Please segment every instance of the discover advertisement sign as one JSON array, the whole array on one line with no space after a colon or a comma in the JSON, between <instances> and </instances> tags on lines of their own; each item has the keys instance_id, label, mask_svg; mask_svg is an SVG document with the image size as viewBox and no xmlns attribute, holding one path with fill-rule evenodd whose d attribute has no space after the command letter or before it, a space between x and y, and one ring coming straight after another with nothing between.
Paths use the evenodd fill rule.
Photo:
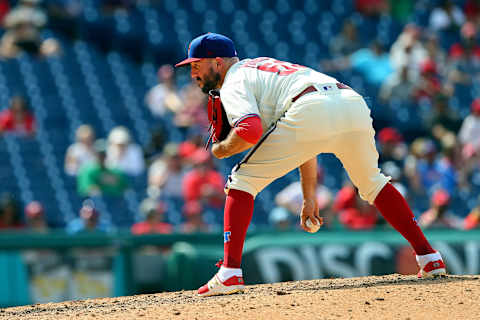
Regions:
<instances>
[{"instance_id":1,"label":"discover advertisement sign","mask_svg":"<svg viewBox=\"0 0 480 320\"><path fill-rule=\"evenodd\" d=\"M320 241L316 244L311 241L302 241L295 236L289 241L284 238L279 244L279 240L271 237L271 242L264 238L258 243L249 243L245 251L243 265L247 283L272 283L282 281L301 280L340 277L354 277L372 275L381 275L393 273L414 274L417 270L413 250L402 241L368 241L360 243L356 241L348 243L341 241L333 244L331 238L327 243ZM464 242L432 241L433 246L443 254L449 274L480 274L480 239L476 240L468 240Z\"/></svg>"}]
</instances>

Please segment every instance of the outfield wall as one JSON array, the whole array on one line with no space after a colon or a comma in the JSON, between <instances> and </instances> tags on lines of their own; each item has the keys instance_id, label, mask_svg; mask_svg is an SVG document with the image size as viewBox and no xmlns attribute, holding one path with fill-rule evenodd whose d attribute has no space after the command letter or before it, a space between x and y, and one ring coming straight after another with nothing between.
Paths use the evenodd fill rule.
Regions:
<instances>
[{"instance_id":1,"label":"outfield wall","mask_svg":"<svg viewBox=\"0 0 480 320\"><path fill-rule=\"evenodd\" d=\"M98 234L67 235L63 233L43 234L1 233L0 238L0 292L0 306L9 306L99 297L108 297L150 292L170 291L194 289L208 281L216 270L215 262L223 256L223 238L222 234L162 235L135 236L125 233L112 235ZM266 283L282 281L340 277L350 277L396 273L413 274L416 270L414 255L404 239L392 230L382 231L354 232L323 230L313 235L301 231L289 232L249 232L244 251L243 267L247 283ZM446 261L449 274L480 274L480 230L464 232L449 230L434 230L425 232L437 250L441 251Z\"/></svg>"}]
</instances>

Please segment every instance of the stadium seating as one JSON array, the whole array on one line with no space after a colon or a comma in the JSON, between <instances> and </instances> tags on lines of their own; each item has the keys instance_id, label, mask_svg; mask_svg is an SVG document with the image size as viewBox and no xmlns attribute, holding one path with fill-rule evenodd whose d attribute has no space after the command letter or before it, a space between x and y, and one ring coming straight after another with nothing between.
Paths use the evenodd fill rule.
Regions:
<instances>
[{"instance_id":1,"label":"stadium seating","mask_svg":"<svg viewBox=\"0 0 480 320\"><path fill-rule=\"evenodd\" d=\"M44 30L44 37L55 37L61 41L63 53L59 58L40 59L23 54L17 58L0 62L0 102L3 108L12 94L21 93L27 97L38 124L37 134L33 139L5 135L0 141L0 171L2 190L17 194L23 204L36 199L45 205L49 223L60 228L77 216L82 200L77 194L75 180L64 173L63 164L66 148L73 142L75 129L82 123L92 124L98 137L105 137L114 126L123 125L129 128L135 141L145 146L150 138L150 131L160 121L166 127L172 141L180 142L185 138L168 117L162 120L154 119L145 107L143 99L146 91L156 83L156 69L160 63L174 63L185 55L186 47L191 38L207 31L223 32L232 36L241 57L270 56L316 67L319 60L328 56L328 42L340 29L344 19L351 18L357 24L366 44L375 36L389 47L401 30L401 25L390 17L366 18L353 11L353 0L316 1L312 0L302 1L285 0L245 1L221 0L211 3L204 0L176 1L161 1L156 7L143 2L130 11L103 18L97 1L88 0L79 22L81 39L68 39L56 30ZM139 219L138 203L145 196L146 176L132 181L132 188L120 199L99 198L95 200L101 210L103 222L119 227L127 227ZM293 172L275 182L258 197L253 225L266 225L269 210L273 208L275 194L292 181L298 178L298 173ZM391 106L396 112L375 109L382 124L398 123L406 133L419 127L419 114L407 106ZM345 178L344 170L334 157L326 155L320 161L325 170L325 184L334 191L340 188ZM348 71L334 74L339 80L350 84L375 103L377 92L367 86L360 76ZM469 111L463 107L471 101L473 92L472 88L458 88L454 100L463 116ZM174 199L167 199L169 221L176 224L181 222L181 203ZM459 206L473 207L473 191L456 195L454 203ZM412 20L423 26L428 22L428 9L420 5ZM239 157L218 163L220 171L226 176ZM447 34L442 45L446 46L457 40L452 34ZM476 190L480 189L480 179L475 177Z\"/></svg>"}]
</instances>

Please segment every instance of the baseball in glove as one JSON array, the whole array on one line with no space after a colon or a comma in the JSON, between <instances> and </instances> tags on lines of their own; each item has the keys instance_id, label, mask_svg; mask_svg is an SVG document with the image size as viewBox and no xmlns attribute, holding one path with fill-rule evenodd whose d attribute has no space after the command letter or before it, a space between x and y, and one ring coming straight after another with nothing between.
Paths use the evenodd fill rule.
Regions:
<instances>
[{"instance_id":1,"label":"baseball in glove","mask_svg":"<svg viewBox=\"0 0 480 320\"><path fill-rule=\"evenodd\" d=\"M207 107L208 112L208 116L210 123L209 132L209 136L208 140L206 144L206 149L213 143L224 140L228 135L231 129L231 128L228 122L227 116L220 98L220 92L217 90L210 90L209 95Z\"/></svg>"}]
</instances>

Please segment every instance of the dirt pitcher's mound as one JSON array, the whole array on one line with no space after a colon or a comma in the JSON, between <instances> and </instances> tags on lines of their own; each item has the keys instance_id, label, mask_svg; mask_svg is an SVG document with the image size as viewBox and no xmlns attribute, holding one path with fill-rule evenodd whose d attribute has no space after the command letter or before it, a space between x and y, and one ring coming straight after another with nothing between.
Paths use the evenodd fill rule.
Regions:
<instances>
[{"instance_id":1,"label":"dirt pitcher's mound","mask_svg":"<svg viewBox=\"0 0 480 320\"><path fill-rule=\"evenodd\" d=\"M328 279L248 286L245 293L219 297L199 298L194 291L186 291L115 298L109 298L0 309L0 319L147 319L223 319L289 319L436 319L480 319L480 281L478 276L452 276L429 280L417 280L415 276L390 275L386 276L341 279Z\"/></svg>"}]
</instances>

